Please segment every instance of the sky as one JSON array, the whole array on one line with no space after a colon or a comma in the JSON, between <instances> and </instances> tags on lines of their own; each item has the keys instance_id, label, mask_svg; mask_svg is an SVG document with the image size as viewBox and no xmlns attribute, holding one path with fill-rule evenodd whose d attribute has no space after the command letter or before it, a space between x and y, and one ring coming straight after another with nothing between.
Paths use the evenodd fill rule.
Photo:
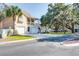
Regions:
<instances>
[{"instance_id":1,"label":"sky","mask_svg":"<svg viewBox=\"0 0 79 59\"><path fill-rule=\"evenodd\" d=\"M12 5L16 5L20 8L28 12L29 14L30 12L30 15L37 18L41 18L42 15L46 14L48 8L48 4L46 3L18 3L14 4L10 4Z\"/></svg>"}]
</instances>

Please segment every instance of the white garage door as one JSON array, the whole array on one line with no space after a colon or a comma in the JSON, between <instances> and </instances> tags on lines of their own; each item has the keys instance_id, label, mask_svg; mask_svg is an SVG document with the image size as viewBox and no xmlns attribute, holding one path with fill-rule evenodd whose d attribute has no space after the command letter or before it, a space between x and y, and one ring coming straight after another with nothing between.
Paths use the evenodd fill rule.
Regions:
<instances>
[{"instance_id":1,"label":"white garage door","mask_svg":"<svg viewBox=\"0 0 79 59\"><path fill-rule=\"evenodd\" d=\"M30 29L30 33L38 33L38 28L36 27L31 27Z\"/></svg>"},{"instance_id":2,"label":"white garage door","mask_svg":"<svg viewBox=\"0 0 79 59\"><path fill-rule=\"evenodd\" d=\"M24 27L17 27L18 34L24 34L25 30Z\"/></svg>"}]
</instances>

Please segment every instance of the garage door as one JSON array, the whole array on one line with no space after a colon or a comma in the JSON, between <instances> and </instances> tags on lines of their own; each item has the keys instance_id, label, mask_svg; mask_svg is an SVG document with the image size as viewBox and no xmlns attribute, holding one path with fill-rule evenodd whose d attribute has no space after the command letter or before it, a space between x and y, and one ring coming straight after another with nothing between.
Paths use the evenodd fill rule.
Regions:
<instances>
[{"instance_id":1,"label":"garage door","mask_svg":"<svg viewBox=\"0 0 79 59\"><path fill-rule=\"evenodd\" d=\"M38 28L36 27L31 27L30 29L30 33L38 33Z\"/></svg>"},{"instance_id":2,"label":"garage door","mask_svg":"<svg viewBox=\"0 0 79 59\"><path fill-rule=\"evenodd\" d=\"M25 30L24 27L17 27L17 30L18 34L24 34Z\"/></svg>"}]
</instances>

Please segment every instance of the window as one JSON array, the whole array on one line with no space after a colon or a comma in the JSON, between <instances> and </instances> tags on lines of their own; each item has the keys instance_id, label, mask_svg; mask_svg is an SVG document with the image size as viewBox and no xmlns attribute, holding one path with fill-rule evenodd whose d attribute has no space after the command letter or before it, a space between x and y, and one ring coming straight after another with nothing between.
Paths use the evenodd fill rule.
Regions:
<instances>
[{"instance_id":1,"label":"window","mask_svg":"<svg viewBox=\"0 0 79 59\"><path fill-rule=\"evenodd\" d=\"M28 33L30 31L30 27L28 27Z\"/></svg>"},{"instance_id":2,"label":"window","mask_svg":"<svg viewBox=\"0 0 79 59\"><path fill-rule=\"evenodd\" d=\"M18 22L19 23L23 23L23 21L22 17L19 17Z\"/></svg>"}]
</instances>

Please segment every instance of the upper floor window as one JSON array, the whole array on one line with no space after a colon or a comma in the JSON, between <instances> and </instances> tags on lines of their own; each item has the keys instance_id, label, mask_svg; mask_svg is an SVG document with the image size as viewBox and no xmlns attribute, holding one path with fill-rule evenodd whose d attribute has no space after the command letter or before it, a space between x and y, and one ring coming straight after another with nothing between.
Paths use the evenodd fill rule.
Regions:
<instances>
[{"instance_id":1,"label":"upper floor window","mask_svg":"<svg viewBox=\"0 0 79 59\"><path fill-rule=\"evenodd\" d=\"M23 21L22 17L19 17L18 22L19 23L23 23Z\"/></svg>"}]
</instances>

